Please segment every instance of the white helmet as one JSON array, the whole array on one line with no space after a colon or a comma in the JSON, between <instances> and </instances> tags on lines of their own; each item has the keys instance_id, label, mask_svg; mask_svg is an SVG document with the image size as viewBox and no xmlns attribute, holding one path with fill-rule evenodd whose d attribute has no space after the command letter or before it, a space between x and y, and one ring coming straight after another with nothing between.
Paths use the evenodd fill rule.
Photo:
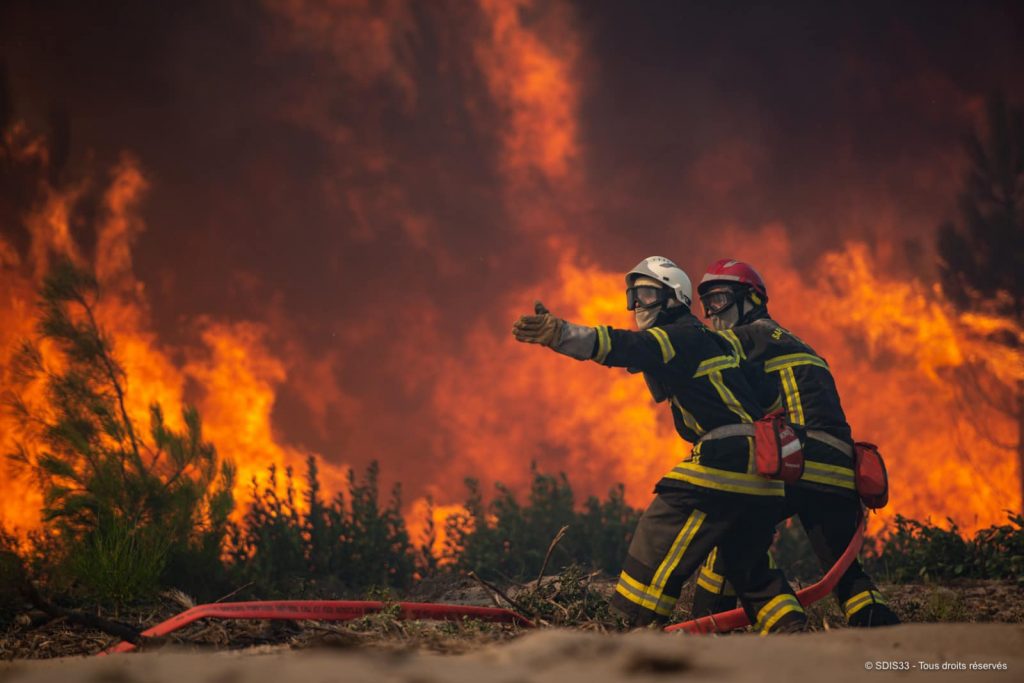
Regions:
<instances>
[{"instance_id":1,"label":"white helmet","mask_svg":"<svg viewBox=\"0 0 1024 683\"><path fill-rule=\"evenodd\" d=\"M689 308L692 302L692 287L690 279L685 272L669 259L659 256L653 256L644 259L625 276L627 288L631 287L639 277L652 278L667 287L673 292L674 298L684 305Z\"/></svg>"}]
</instances>

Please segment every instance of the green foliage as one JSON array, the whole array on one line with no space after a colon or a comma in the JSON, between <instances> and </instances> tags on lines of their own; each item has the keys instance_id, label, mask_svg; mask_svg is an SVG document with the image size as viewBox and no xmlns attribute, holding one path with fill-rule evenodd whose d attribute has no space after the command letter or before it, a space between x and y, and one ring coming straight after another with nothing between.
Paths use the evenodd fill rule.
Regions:
<instances>
[{"instance_id":1,"label":"green foliage","mask_svg":"<svg viewBox=\"0 0 1024 683\"><path fill-rule=\"evenodd\" d=\"M583 546L578 554L576 561L614 575L619 573L631 539L642 511L628 506L624 498L624 484L618 483L609 490L608 497L604 502L595 496L590 496L585 503L582 513L577 515L577 523L582 535Z\"/></svg>"},{"instance_id":2,"label":"green foliage","mask_svg":"<svg viewBox=\"0 0 1024 683\"><path fill-rule=\"evenodd\" d=\"M44 495L43 521L61 535L64 574L97 598L122 600L156 586L156 577L167 567L206 566L217 560L232 504L234 469L230 462L220 460L211 444L203 440L199 413L188 406L182 411L183 430L176 431L167 426L160 405L151 405L149 434L144 436L126 410L127 378L115 355L113 342L97 323L95 313L101 293L97 282L93 274L65 260L57 263L44 280L39 303L38 340L23 342L11 368L12 389L5 397L19 425L19 446L8 456L24 472L31 473ZM46 399L41 402L30 399L41 390Z\"/></svg>"},{"instance_id":3,"label":"green foliage","mask_svg":"<svg viewBox=\"0 0 1024 683\"><path fill-rule=\"evenodd\" d=\"M0 525L0 628L7 626L21 607L24 600L21 594L21 589L27 580L26 572L23 559L20 555L16 538Z\"/></svg>"},{"instance_id":4,"label":"green foliage","mask_svg":"<svg viewBox=\"0 0 1024 683\"><path fill-rule=\"evenodd\" d=\"M1024 585L1024 516L1008 512L1008 524L994 526L978 531L972 539L964 538L953 520L948 530L897 515L894 530L886 539L880 550L873 553L869 560L871 570L896 582L923 580L943 580L959 578L1014 579Z\"/></svg>"},{"instance_id":5,"label":"green foliage","mask_svg":"<svg viewBox=\"0 0 1024 683\"><path fill-rule=\"evenodd\" d=\"M973 562L977 575L984 578L1014 578L1020 583L1024 584L1024 514L1016 514L1008 513L1008 524L988 527L977 532L972 542L974 547Z\"/></svg>"},{"instance_id":6,"label":"green foliage","mask_svg":"<svg viewBox=\"0 0 1024 683\"><path fill-rule=\"evenodd\" d=\"M245 516L242 528L232 527L233 540L230 544L236 565L243 568L244 578L255 583L258 587L270 592L276 587L283 586L287 580L301 580L305 575L306 566L303 554L302 520L296 505L294 487L291 468L286 469L285 491L282 498L278 493L277 468L271 465L266 486L261 491L255 477L252 481L250 507Z\"/></svg>"},{"instance_id":7,"label":"green foliage","mask_svg":"<svg viewBox=\"0 0 1024 683\"><path fill-rule=\"evenodd\" d=\"M67 567L87 597L100 601L111 600L123 604L151 595L158 587L172 541L156 527L133 527L121 522L99 525L93 532L76 541L68 556Z\"/></svg>"},{"instance_id":8,"label":"green foliage","mask_svg":"<svg viewBox=\"0 0 1024 683\"><path fill-rule=\"evenodd\" d=\"M410 541L401 512L401 484L395 484L389 503L383 508L378 498L378 487L379 465L375 460L368 468L365 481L361 484L356 483L354 472L349 470L349 485L351 513L348 518L348 540L351 546L351 554L347 565L350 570L350 580L358 585L406 586L411 578L413 570L413 556ZM340 512L343 499L337 497L333 509Z\"/></svg>"},{"instance_id":9,"label":"green foliage","mask_svg":"<svg viewBox=\"0 0 1024 683\"><path fill-rule=\"evenodd\" d=\"M354 472L349 472L348 499L340 493L329 503L323 502L315 458L307 459L305 512L299 509L292 470L286 468L283 496L279 494L277 470L271 466L265 486L261 489L255 479L252 483L251 504L242 524L231 528L231 565L239 579L253 584L256 591L265 595L286 595L312 591L333 593L376 586L407 587L413 578L415 556L401 513L401 489L396 485L386 506L381 504L378 491L379 465L375 462L370 464L362 481L356 479Z\"/></svg>"},{"instance_id":10,"label":"green foliage","mask_svg":"<svg viewBox=\"0 0 1024 683\"><path fill-rule=\"evenodd\" d=\"M970 568L970 545L960 534L956 524L949 519L950 529L946 529L897 516L895 532L887 540L881 559L895 580L900 581L934 578L949 578L966 576Z\"/></svg>"},{"instance_id":11,"label":"green foliage","mask_svg":"<svg viewBox=\"0 0 1024 683\"><path fill-rule=\"evenodd\" d=\"M547 568L556 572L575 563L617 573L640 513L625 504L622 485L612 488L605 502L591 497L580 512L574 508L574 496L564 472L556 477L539 472L535 464L531 466L533 478L526 505L520 504L511 490L499 483L495 485L497 496L485 506L477 480L467 479L468 496L465 505L467 513L449 516L446 527L444 558L458 570L471 571L485 578L534 579L540 572L550 544L563 526L569 527L564 539L554 549Z\"/></svg>"},{"instance_id":12,"label":"green foliage","mask_svg":"<svg viewBox=\"0 0 1024 683\"><path fill-rule=\"evenodd\" d=\"M437 538L434 516L434 501L432 496L428 495L426 499L427 508L424 515L424 531L421 543L416 550L415 556L416 574L421 578L436 574L438 569L438 559L435 555L434 550Z\"/></svg>"}]
</instances>

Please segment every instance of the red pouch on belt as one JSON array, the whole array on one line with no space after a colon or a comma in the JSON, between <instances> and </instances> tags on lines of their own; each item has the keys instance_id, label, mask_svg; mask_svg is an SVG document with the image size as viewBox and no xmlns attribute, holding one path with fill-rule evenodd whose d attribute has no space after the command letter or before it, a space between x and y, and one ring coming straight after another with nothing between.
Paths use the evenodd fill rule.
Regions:
<instances>
[{"instance_id":1,"label":"red pouch on belt","mask_svg":"<svg viewBox=\"0 0 1024 683\"><path fill-rule=\"evenodd\" d=\"M855 442L854 446L855 454L855 480L856 490L867 508L876 509L884 507L888 501L888 486L887 473L884 461L876 445L866 442Z\"/></svg>"},{"instance_id":2,"label":"red pouch on belt","mask_svg":"<svg viewBox=\"0 0 1024 683\"><path fill-rule=\"evenodd\" d=\"M804 463L801 443L795 430L786 420L782 412L777 411L755 421L755 459L758 473L766 477L791 483L799 480L803 473Z\"/></svg>"}]
</instances>

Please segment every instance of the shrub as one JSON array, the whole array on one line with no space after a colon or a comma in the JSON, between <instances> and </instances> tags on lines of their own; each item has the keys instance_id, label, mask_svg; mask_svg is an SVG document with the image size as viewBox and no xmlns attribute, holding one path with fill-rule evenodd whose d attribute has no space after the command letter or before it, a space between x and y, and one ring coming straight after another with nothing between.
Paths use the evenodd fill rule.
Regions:
<instances>
[{"instance_id":1,"label":"shrub","mask_svg":"<svg viewBox=\"0 0 1024 683\"><path fill-rule=\"evenodd\" d=\"M870 555L869 564L871 570L897 582L962 578L1011 579L1024 583L1024 516L1008 512L1008 524L993 526L979 531L970 539L963 537L957 525L949 519L949 529L942 529L928 522L920 522L897 515L894 529Z\"/></svg>"},{"instance_id":2,"label":"shrub","mask_svg":"<svg viewBox=\"0 0 1024 683\"><path fill-rule=\"evenodd\" d=\"M617 574L640 513L624 503L624 488L620 484L612 489L606 502L591 496L579 512L574 507L574 496L565 473L553 476L540 472L534 463L531 467L533 478L526 505L521 505L512 491L498 482L495 486L497 496L485 506L477 479L466 479L468 495L465 505L467 513L454 515L447 519L444 556L449 566L462 571L472 571L485 578L535 579L541 570L550 545L562 527L568 526L564 539L554 547L547 569L555 573L575 563Z\"/></svg>"},{"instance_id":3,"label":"shrub","mask_svg":"<svg viewBox=\"0 0 1024 683\"><path fill-rule=\"evenodd\" d=\"M1008 524L988 527L977 532L973 540L974 573L987 578L1013 578L1024 585L1024 514L1014 514L1007 511Z\"/></svg>"},{"instance_id":4,"label":"shrub","mask_svg":"<svg viewBox=\"0 0 1024 683\"><path fill-rule=\"evenodd\" d=\"M67 568L87 597L100 601L112 601L123 604L148 596L156 591L165 566L172 540L153 527L133 527L119 521L98 526L92 533L75 540L67 559Z\"/></svg>"},{"instance_id":5,"label":"shrub","mask_svg":"<svg viewBox=\"0 0 1024 683\"><path fill-rule=\"evenodd\" d=\"M641 511L626 504L624 498L624 484L618 483L609 490L608 497L604 502L595 496L590 496L585 503L582 513L577 515L577 523L581 531L585 545L577 560L611 574L618 574L640 517ZM589 559L580 561L580 557Z\"/></svg>"},{"instance_id":6,"label":"shrub","mask_svg":"<svg viewBox=\"0 0 1024 683\"><path fill-rule=\"evenodd\" d=\"M339 492L329 504L321 499L316 461L311 456L307 461L306 512L300 511L291 468L286 468L282 497L275 467L270 467L267 483L262 489L253 480L250 506L241 524L231 526L230 554L232 569L241 581L251 582L259 593L273 595L287 595L310 591L334 593L377 587L407 587L412 580L415 557L401 513L401 488L396 486L387 505L381 506L378 490L379 465L371 462L361 482L349 471L348 500Z\"/></svg>"},{"instance_id":7,"label":"shrub","mask_svg":"<svg viewBox=\"0 0 1024 683\"><path fill-rule=\"evenodd\" d=\"M153 574L159 575L173 555L187 556L200 550L216 557L232 505L233 466L218 458L213 445L203 440L199 413L189 406L182 411L184 429L179 433L167 427L160 405L151 405L149 434L145 434L126 409L127 378L115 354L114 343L97 322L96 313L100 288L93 274L63 259L46 276L41 291L36 340L24 341L10 366L11 389L4 394L18 426L16 450L8 458L34 478L43 494L43 521L61 536L61 557L48 557L51 563L63 563L63 573L84 586L94 597L118 601L157 585Z\"/></svg>"},{"instance_id":8,"label":"shrub","mask_svg":"<svg viewBox=\"0 0 1024 683\"><path fill-rule=\"evenodd\" d=\"M7 626L21 608L24 601L21 593L21 589L27 579L23 560L19 552L17 540L4 527L0 525L0 628Z\"/></svg>"}]
</instances>

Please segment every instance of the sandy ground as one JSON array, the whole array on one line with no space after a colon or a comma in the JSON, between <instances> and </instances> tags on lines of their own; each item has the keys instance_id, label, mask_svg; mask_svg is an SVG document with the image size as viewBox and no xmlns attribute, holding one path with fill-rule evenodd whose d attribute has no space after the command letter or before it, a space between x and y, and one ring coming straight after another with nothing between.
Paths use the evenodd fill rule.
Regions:
<instances>
[{"instance_id":1,"label":"sandy ground","mask_svg":"<svg viewBox=\"0 0 1024 683\"><path fill-rule=\"evenodd\" d=\"M871 630L845 630L763 638L751 635L708 637L650 632L610 635L563 630L535 631L511 642L489 646L465 655L441 655L424 652L395 653L364 649L298 651L276 648L214 653L158 652L97 658L70 658L0 663L0 683L23 683L47 681L106 683L155 682L264 683L345 681L429 683L436 681L506 683L556 681L560 683L684 679L688 681L849 681L1024 680L1024 624L918 624ZM997 670L942 670L943 662L948 666L983 664L1001 667ZM936 666L938 670L925 669L920 662ZM879 670L888 667L907 668L903 671Z\"/></svg>"}]
</instances>

